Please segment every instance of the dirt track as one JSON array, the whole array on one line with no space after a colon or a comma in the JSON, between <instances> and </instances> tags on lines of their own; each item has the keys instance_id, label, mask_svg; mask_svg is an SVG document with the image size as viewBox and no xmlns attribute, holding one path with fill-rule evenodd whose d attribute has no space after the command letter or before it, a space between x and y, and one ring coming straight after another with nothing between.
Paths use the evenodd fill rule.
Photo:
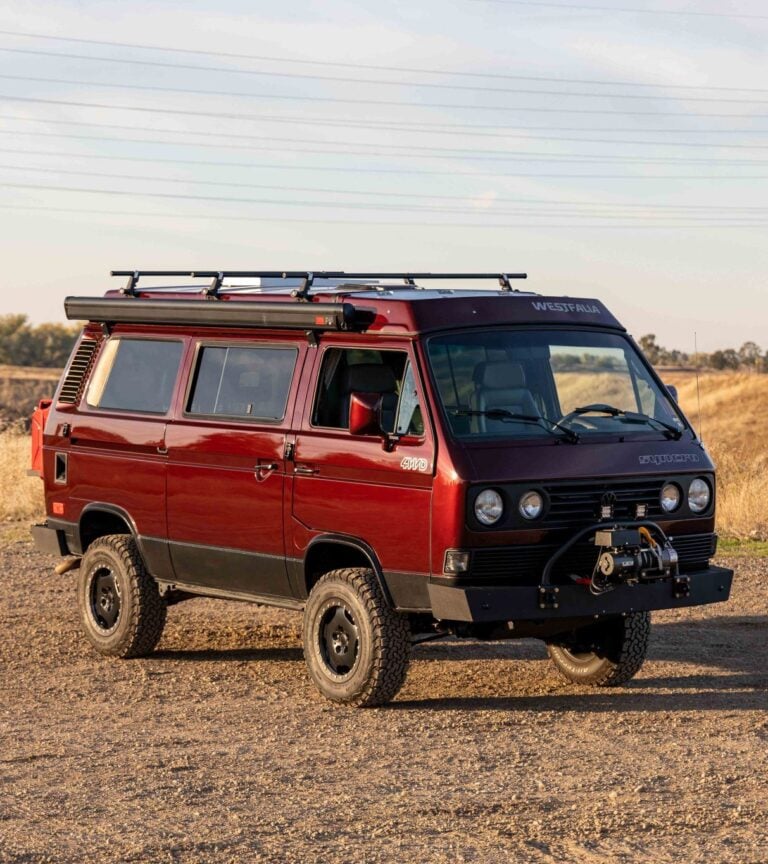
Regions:
<instances>
[{"instance_id":1,"label":"dirt track","mask_svg":"<svg viewBox=\"0 0 768 864\"><path fill-rule=\"evenodd\" d=\"M407 684L396 702L386 709L359 711L331 707L316 696L305 675L295 615L243 605L198 599L172 608L160 649L150 660L103 661L84 644L75 621L73 576L54 577L50 560L21 543L0 551L0 736L0 862L351 862L645 862L765 864L768 852L768 560L739 561L736 595L728 605L655 616L650 660L631 685L611 692L582 690L559 680L540 643L432 643L416 649Z\"/></svg>"}]
</instances>

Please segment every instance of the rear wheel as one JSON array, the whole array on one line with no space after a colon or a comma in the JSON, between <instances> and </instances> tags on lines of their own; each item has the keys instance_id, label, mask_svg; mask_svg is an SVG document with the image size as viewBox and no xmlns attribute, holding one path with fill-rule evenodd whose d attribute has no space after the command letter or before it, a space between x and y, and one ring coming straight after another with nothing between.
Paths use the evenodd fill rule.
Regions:
<instances>
[{"instance_id":1,"label":"rear wheel","mask_svg":"<svg viewBox=\"0 0 768 864\"><path fill-rule=\"evenodd\" d=\"M395 611L383 596L373 570L361 568L351 568L332 571L324 575L311 590L304 614L303 632L304 654L311 678L322 694L331 701L364 707L380 705L392 700L403 684L408 668L410 649L410 631L406 619Z\"/></svg>"},{"instance_id":2,"label":"rear wheel","mask_svg":"<svg viewBox=\"0 0 768 864\"><path fill-rule=\"evenodd\" d=\"M650 633L650 614L646 612L637 612L591 625L575 632L566 639L548 644L548 654L561 675L571 682L596 686L618 686L630 680L641 668L646 656Z\"/></svg>"},{"instance_id":3,"label":"rear wheel","mask_svg":"<svg viewBox=\"0 0 768 864\"><path fill-rule=\"evenodd\" d=\"M79 570L78 593L78 606L85 635L94 648L103 655L125 658L139 657L151 653L161 636L166 618L166 603L160 596L156 582L147 571L135 541L128 535L109 535L97 539L87 549Z\"/></svg>"}]
</instances>

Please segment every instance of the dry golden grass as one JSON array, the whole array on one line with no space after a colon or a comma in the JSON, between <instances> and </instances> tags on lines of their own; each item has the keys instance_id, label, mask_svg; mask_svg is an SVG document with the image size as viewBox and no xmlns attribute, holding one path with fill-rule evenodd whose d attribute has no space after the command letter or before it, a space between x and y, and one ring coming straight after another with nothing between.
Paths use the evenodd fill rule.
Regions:
<instances>
[{"instance_id":1,"label":"dry golden grass","mask_svg":"<svg viewBox=\"0 0 768 864\"><path fill-rule=\"evenodd\" d=\"M768 375L726 372L701 374L699 382L703 439L714 459L718 469L718 530L725 536L746 539L768 540ZM696 377L693 373L672 372L661 375L665 381L678 387L680 404L694 426L700 429Z\"/></svg>"},{"instance_id":2,"label":"dry golden grass","mask_svg":"<svg viewBox=\"0 0 768 864\"><path fill-rule=\"evenodd\" d=\"M27 476L26 472L30 464L30 436L11 431L0 432L0 522L14 522L31 521L43 515L43 485L40 478Z\"/></svg>"},{"instance_id":3,"label":"dry golden grass","mask_svg":"<svg viewBox=\"0 0 768 864\"><path fill-rule=\"evenodd\" d=\"M27 419L40 399L49 398L53 395L61 370L30 367L17 367L0 365L0 429L6 423Z\"/></svg>"}]
</instances>

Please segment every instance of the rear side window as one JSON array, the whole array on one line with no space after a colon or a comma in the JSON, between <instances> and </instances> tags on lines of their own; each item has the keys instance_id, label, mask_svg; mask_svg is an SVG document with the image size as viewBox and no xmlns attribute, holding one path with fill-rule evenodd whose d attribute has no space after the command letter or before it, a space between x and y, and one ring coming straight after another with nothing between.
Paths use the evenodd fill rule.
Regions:
<instances>
[{"instance_id":1,"label":"rear side window","mask_svg":"<svg viewBox=\"0 0 768 864\"><path fill-rule=\"evenodd\" d=\"M265 347L204 346L199 351L196 370L187 410L189 414L273 420L281 420L285 415L287 401L298 352L295 348Z\"/></svg>"},{"instance_id":2,"label":"rear side window","mask_svg":"<svg viewBox=\"0 0 768 864\"><path fill-rule=\"evenodd\" d=\"M86 397L87 404L94 408L164 414L169 410L182 353L183 343L179 341L119 338L107 342L91 378Z\"/></svg>"}]
</instances>

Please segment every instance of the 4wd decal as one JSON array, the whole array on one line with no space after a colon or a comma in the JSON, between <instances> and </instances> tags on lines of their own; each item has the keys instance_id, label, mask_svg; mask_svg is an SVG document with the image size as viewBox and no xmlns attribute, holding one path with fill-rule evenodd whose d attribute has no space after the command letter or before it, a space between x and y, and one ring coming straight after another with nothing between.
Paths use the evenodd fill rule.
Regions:
<instances>
[{"instance_id":1,"label":"4wd decal","mask_svg":"<svg viewBox=\"0 0 768 864\"><path fill-rule=\"evenodd\" d=\"M400 465L403 470L424 472L428 471L429 463L427 459L418 457L406 456L401 461Z\"/></svg>"},{"instance_id":2,"label":"4wd decal","mask_svg":"<svg viewBox=\"0 0 768 864\"><path fill-rule=\"evenodd\" d=\"M696 463L700 463L700 455L693 453L685 453L681 454L649 454L639 456L639 463L643 465L651 464L658 465Z\"/></svg>"}]
</instances>

